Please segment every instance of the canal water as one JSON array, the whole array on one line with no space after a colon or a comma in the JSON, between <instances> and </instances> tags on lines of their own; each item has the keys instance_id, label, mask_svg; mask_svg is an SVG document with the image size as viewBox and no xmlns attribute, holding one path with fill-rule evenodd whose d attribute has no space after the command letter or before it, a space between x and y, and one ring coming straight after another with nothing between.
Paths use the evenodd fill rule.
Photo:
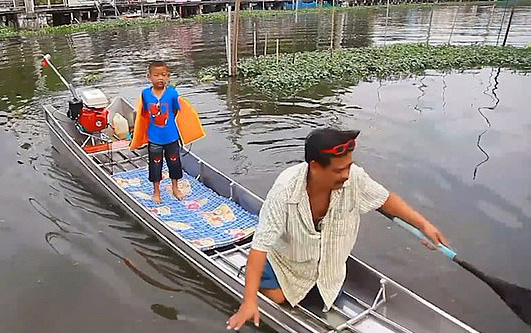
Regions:
<instances>
[{"instance_id":1,"label":"canal water","mask_svg":"<svg viewBox=\"0 0 531 333\"><path fill-rule=\"evenodd\" d=\"M531 145L530 74L495 68L444 73L429 71L420 76L396 80L365 82L347 88L321 85L292 98L270 99L246 87L242 82L200 84L195 77L199 68L224 62L225 23L189 23L57 36L18 38L0 41L0 268L0 331L5 332L184 332L225 332L225 320L239 304L185 261L106 200L103 194L86 187L70 174L63 156L58 156L51 145L41 106L47 102L62 106L68 93L51 71L41 69L41 54L50 53L62 74L80 87L87 76L96 75L102 79L94 84L111 97L122 95L133 101L147 84L145 73L149 60L167 59L172 71L172 82L197 107L209 136L192 147L195 153L263 197L281 170L302 160L304 136L313 128L325 125L362 130L355 158L375 179L401 195L442 230L460 256L493 275L531 288L531 264L527 257L531 249ZM274 40L279 39L281 52L416 42L495 45L502 42L509 12L502 4L391 8L388 20L383 9L242 20L242 56L253 56L253 30L258 31L258 52L263 53L266 31L269 42L268 53L275 52ZM364 216L355 255L482 332L524 332L529 331L489 288L436 253L428 252L412 238L375 213ZM518 6L515 11L507 44L521 47L531 45L531 6Z\"/></svg>"}]
</instances>

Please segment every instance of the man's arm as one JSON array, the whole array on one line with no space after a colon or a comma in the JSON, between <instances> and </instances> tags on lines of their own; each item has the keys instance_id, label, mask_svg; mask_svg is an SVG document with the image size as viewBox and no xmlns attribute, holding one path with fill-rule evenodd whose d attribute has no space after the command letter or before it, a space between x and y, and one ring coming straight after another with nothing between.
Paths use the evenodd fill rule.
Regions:
<instances>
[{"instance_id":1,"label":"man's arm","mask_svg":"<svg viewBox=\"0 0 531 333\"><path fill-rule=\"evenodd\" d=\"M264 252L253 249L251 249L247 260L245 282L245 288L243 301L237 313L232 316L227 322L227 329L241 330L242 325L243 327L248 320L253 320L255 326L259 326L260 315L258 307L258 295L259 287L264 268L266 262L267 252Z\"/></svg>"},{"instance_id":2,"label":"man's arm","mask_svg":"<svg viewBox=\"0 0 531 333\"><path fill-rule=\"evenodd\" d=\"M436 245L442 244L447 245L448 243L442 233L425 218L419 213L409 206L401 197L394 193L389 193L389 196L383 205L378 209L383 213L394 217L398 217L420 230ZM432 244L425 242L424 243L429 249L435 249Z\"/></svg>"},{"instance_id":3,"label":"man's arm","mask_svg":"<svg viewBox=\"0 0 531 333\"><path fill-rule=\"evenodd\" d=\"M232 316L227 322L227 329L239 330L249 320L253 320L255 326L259 325L260 314L258 307L258 293L262 275L267 258L267 252L271 251L285 230L285 226L287 221L287 198L281 194L270 192L264 203L260 212L259 220L259 224L254 234L252 247L247 260L244 297L243 302L237 313Z\"/></svg>"}]
</instances>

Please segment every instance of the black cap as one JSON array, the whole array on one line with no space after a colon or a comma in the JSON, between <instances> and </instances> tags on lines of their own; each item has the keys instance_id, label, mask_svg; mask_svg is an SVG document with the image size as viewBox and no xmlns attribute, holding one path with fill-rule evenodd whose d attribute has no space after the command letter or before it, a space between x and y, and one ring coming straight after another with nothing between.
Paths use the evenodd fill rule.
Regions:
<instances>
[{"instance_id":1,"label":"black cap","mask_svg":"<svg viewBox=\"0 0 531 333\"><path fill-rule=\"evenodd\" d=\"M320 163L321 165L326 166L330 163L330 158L334 156L320 153L320 151L330 149L338 145L343 144L352 139L356 139L360 132L359 130L350 130L346 131L330 128L322 128L313 130L312 130L307 137L305 143L305 159L308 163L314 160Z\"/></svg>"}]
</instances>

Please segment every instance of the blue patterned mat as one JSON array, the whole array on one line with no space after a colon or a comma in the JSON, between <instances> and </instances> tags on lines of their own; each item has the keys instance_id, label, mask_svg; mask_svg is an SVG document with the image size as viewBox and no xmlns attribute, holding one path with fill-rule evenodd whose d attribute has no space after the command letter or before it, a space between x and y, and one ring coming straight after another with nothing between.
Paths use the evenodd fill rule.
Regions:
<instances>
[{"instance_id":1,"label":"blue patterned mat","mask_svg":"<svg viewBox=\"0 0 531 333\"><path fill-rule=\"evenodd\" d=\"M229 199L219 195L192 177L185 173L183 178L179 182L179 188L187 197L182 201L176 200L171 193L171 183L165 166L160 186L161 190L161 204L152 203L153 184L148 180L148 169L144 168L118 173L112 176L116 182L130 194L137 199L139 203L158 216L162 223L203 251L225 246L246 238L252 235L258 222L258 217L246 211L241 207Z\"/></svg>"}]
</instances>

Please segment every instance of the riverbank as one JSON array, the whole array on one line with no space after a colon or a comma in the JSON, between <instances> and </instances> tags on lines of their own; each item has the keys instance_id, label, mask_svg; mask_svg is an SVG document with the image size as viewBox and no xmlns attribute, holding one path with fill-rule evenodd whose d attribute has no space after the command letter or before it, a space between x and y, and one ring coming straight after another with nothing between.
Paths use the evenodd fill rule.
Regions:
<instances>
[{"instance_id":1,"label":"riverbank","mask_svg":"<svg viewBox=\"0 0 531 333\"><path fill-rule=\"evenodd\" d=\"M245 84L266 95L273 97L291 96L319 84L328 84L344 86L353 85L360 81L370 81L376 79L391 79L421 74L426 70L437 70L442 71L471 69L485 67L498 67L523 71L531 71L531 48L483 46L455 46L451 45L435 46L428 46L421 44L397 44L389 47L368 47L330 51L313 51L288 54L271 55L241 59L238 64L238 76ZM221 65L204 68L198 73L201 81L228 79L228 65Z\"/></svg>"},{"instance_id":2,"label":"riverbank","mask_svg":"<svg viewBox=\"0 0 531 333\"><path fill-rule=\"evenodd\" d=\"M0 26L0 39L4 38L46 35L64 35L79 32L90 32L107 30L121 28L167 24L198 23L207 23L226 22L228 17L226 11L198 15L190 18L169 20L163 19L141 19L129 20L119 19L95 22L87 22L75 24L50 27L34 30L18 30L10 27ZM379 5L374 6L336 7L327 7L311 9L300 9L296 11L290 10L241 10L241 18L272 18L282 16L313 14L323 14L332 13L374 11L385 8L385 6ZM392 5L393 9L401 8L399 9L423 8L433 6L433 4L418 3L416 4L408 4ZM464 4L465 6L476 5L492 5L492 2L482 1L468 2ZM455 5L459 2L445 2L437 4L437 6Z\"/></svg>"}]
</instances>

